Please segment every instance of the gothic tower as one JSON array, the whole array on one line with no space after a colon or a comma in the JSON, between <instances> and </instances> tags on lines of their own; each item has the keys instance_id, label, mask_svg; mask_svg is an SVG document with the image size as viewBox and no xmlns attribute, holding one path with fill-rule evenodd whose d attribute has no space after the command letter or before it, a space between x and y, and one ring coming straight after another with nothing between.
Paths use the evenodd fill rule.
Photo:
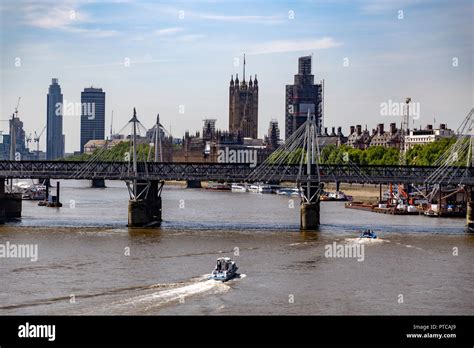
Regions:
<instances>
[{"instance_id":1,"label":"gothic tower","mask_svg":"<svg viewBox=\"0 0 474 348\"><path fill-rule=\"evenodd\" d=\"M245 78L245 56L244 54L243 80L240 82L237 74L235 80L234 80L232 75L229 88L229 129L230 133L238 134L239 132L242 137L249 137L254 139L258 139L258 82L256 74L253 82L251 75L248 84Z\"/></svg>"}]
</instances>

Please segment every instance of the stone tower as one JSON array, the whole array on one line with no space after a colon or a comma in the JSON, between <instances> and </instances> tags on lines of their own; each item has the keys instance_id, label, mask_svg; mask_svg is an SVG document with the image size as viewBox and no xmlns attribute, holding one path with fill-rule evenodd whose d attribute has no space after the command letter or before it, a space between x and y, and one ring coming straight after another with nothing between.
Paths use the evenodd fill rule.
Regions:
<instances>
[{"instance_id":1,"label":"stone tower","mask_svg":"<svg viewBox=\"0 0 474 348\"><path fill-rule=\"evenodd\" d=\"M249 137L254 139L258 139L258 82L256 74L252 82L252 75L247 83L245 77L245 54L244 56L243 79L240 83L238 76L234 79L232 75L229 88L229 129L230 133L238 134L239 132L242 137Z\"/></svg>"}]
</instances>

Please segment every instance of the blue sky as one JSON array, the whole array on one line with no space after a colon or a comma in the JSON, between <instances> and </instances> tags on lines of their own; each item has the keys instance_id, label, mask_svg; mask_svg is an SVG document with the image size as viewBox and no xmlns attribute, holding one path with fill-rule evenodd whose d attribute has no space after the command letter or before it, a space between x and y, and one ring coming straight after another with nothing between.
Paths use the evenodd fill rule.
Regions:
<instances>
[{"instance_id":1,"label":"blue sky","mask_svg":"<svg viewBox=\"0 0 474 348\"><path fill-rule=\"evenodd\" d=\"M22 97L19 112L28 133L42 129L46 121L46 93L52 77L57 77L67 102L80 102L80 92L87 86L102 87L106 93L106 129L108 134L111 110L114 110L114 129L119 130L130 117L133 107L137 108L139 118L146 127L151 127L158 112L164 125L176 137L181 137L186 130L201 130L203 118L217 118L217 128L228 128L228 85L231 74L242 73L242 66L234 66L235 60L246 53L247 75L259 74L259 136L263 137L271 118L277 119L284 135L285 85L292 83L299 56L313 54L313 71L316 80L325 79L325 127L342 126L346 134L350 125L361 124L371 129L378 123L400 122L400 117L380 115L380 104L389 100L403 102L407 96L420 103L421 116L414 126L443 122L456 129L473 104L473 2L468 0L424 1L236 1L21 1L5 0L0 4L1 119L7 119L14 110L18 97ZM79 115L64 117L64 132L66 136L66 151L71 152L79 149ZM0 122L0 129L6 131L6 122ZM180 105L184 105L184 113L179 112Z\"/></svg>"}]
</instances>

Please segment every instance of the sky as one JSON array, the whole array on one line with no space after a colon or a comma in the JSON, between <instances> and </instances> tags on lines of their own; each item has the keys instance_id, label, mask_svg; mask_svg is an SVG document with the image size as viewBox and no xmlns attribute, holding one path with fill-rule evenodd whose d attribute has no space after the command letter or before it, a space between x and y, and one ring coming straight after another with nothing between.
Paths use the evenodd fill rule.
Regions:
<instances>
[{"instance_id":1,"label":"sky","mask_svg":"<svg viewBox=\"0 0 474 348\"><path fill-rule=\"evenodd\" d=\"M351 125L361 124L371 130L378 123L402 122L399 114L380 112L384 103L403 103L409 96L421 111L410 120L410 126L445 123L456 130L473 105L473 44L474 2L469 0L328 1L236 0L192 1L34 1L2 0L0 4L0 131L8 132L7 120L14 111L20 95L19 116L27 133L39 132L46 125L46 95L52 78L58 78L65 102L80 103L80 93L87 86L102 88L106 93L106 134L109 134L112 109L114 114L113 127L116 132L128 122L135 106L139 119L146 128L152 127L159 112L162 125L176 137L182 137L185 131L201 131L204 118L217 118L216 128L228 129L229 92L228 88L231 75L242 74L242 55L246 53L246 74L259 76L259 138L266 134L270 119L278 119L283 137L285 110L285 85L293 83L298 57L312 54L315 81L325 80L325 127L342 127L346 135ZM80 115L64 115L64 133L66 137L66 152L78 151L80 142ZM44 149L46 137L42 136L40 149Z\"/></svg>"}]
</instances>

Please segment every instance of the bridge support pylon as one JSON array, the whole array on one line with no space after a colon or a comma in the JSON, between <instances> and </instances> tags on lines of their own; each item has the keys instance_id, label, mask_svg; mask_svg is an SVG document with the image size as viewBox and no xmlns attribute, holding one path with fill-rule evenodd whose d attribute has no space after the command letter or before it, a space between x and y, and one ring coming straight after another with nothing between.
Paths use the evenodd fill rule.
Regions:
<instances>
[{"instance_id":1,"label":"bridge support pylon","mask_svg":"<svg viewBox=\"0 0 474 348\"><path fill-rule=\"evenodd\" d=\"M6 223L4 222L9 219L14 219L21 218L22 208L22 195L19 193L9 193L5 192L5 179L0 179L0 224Z\"/></svg>"},{"instance_id":2,"label":"bridge support pylon","mask_svg":"<svg viewBox=\"0 0 474 348\"><path fill-rule=\"evenodd\" d=\"M161 193L164 181L153 180L151 181L136 181L136 193L130 192L131 199L130 197L128 208L128 227L159 227L162 220L162 204Z\"/></svg>"},{"instance_id":3,"label":"bridge support pylon","mask_svg":"<svg viewBox=\"0 0 474 348\"><path fill-rule=\"evenodd\" d=\"M318 183L311 183L308 188L308 184L302 186L303 195L302 200L300 206L300 231L316 230L319 228L320 222L320 195L322 191L323 185Z\"/></svg>"},{"instance_id":4,"label":"bridge support pylon","mask_svg":"<svg viewBox=\"0 0 474 348\"><path fill-rule=\"evenodd\" d=\"M467 202L467 219L466 223L467 231L470 232L474 232L474 194L473 187L471 186L466 186Z\"/></svg>"},{"instance_id":5,"label":"bridge support pylon","mask_svg":"<svg viewBox=\"0 0 474 348\"><path fill-rule=\"evenodd\" d=\"M100 178L96 178L91 180L91 188L106 188L105 181L105 179Z\"/></svg>"},{"instance_id":6,"label":"bridge support pylon","mask_svg":"<svg viewBox=\"0 0 474 348\"><path fill-rule=\"evenodd\" d=\"M186 183L186 188L202 188L200 180L187 180Z\"/></svg>"}]
</instances>

